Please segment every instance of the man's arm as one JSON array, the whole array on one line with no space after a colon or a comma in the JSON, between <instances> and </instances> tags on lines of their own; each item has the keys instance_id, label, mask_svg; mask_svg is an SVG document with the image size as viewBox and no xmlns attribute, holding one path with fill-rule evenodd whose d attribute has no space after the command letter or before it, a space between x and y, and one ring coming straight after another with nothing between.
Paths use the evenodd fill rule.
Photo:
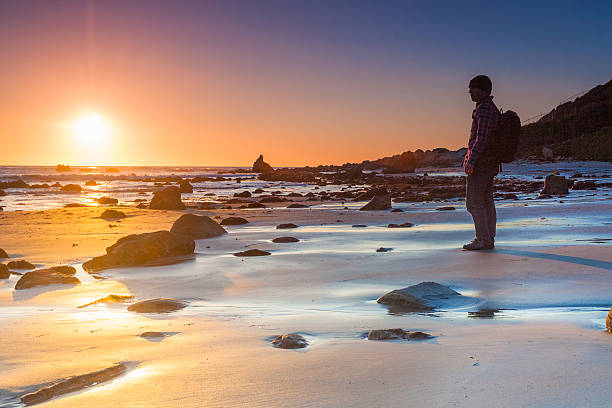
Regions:
<instances>
[{"instance_id":1,"label":"man's arm","mask_svg":"<svg viewBox=\"0 0 612 408\"><path fill-rule=\"evenodd\" d=\"M477 128L475 141L465 164L465 169L469 168L473 169L478 161L483 152L489 144L498 119L498 113L493 105L489 103L483 105L476 111Z\"/></svg>"}]
</instances>

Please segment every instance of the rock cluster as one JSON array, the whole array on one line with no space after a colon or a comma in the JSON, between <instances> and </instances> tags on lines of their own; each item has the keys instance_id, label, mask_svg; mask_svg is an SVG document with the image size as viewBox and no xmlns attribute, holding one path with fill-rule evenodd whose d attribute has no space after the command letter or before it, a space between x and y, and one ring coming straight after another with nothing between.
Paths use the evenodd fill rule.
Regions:
<instances>
[{"instance_id":1,"label":"rock cluster","mask_svg":"<svg viewBox=\"0 0 612 408\"><path fill-rule=\"evenodd\" d=\"M389 340L423 340L433 338L430 334L419 331L409 331L399 328L394 329L370 330L367 334L367 339L370 340L382 341Z\"/></svg>"}]
</instances>

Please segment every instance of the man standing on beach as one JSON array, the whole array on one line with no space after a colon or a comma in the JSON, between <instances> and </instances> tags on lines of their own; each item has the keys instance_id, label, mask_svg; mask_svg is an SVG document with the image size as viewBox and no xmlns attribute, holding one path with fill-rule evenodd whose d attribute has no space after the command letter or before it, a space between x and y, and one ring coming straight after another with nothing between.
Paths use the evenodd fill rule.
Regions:
<instances>
[{"instance_id":1,"label":"man standing on beach","mask_svg":"<svg viewBox=\"0 0 612 408\"><path fill-rule=\"evenodd\" d=\"M487 150L498 122L500 114L493 101L491 80L486 75L478 75L469 82L469 92L472 101L477 103L472 115L472 125L467 152L462 165L467 176L466 199L466 209L472 216L475 227L475 239L462 247L466 250L486 250L494 248L494 240L496 233L496 211L493 197L494 185L494 177L499 173L500 165L494 158L487 154Z\"/></svg>"}]
</instances>

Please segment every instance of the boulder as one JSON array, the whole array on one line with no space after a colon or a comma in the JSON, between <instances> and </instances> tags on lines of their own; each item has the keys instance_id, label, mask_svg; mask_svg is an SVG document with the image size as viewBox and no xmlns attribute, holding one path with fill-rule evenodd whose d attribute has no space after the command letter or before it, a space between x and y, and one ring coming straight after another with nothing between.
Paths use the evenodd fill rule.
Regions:
<instances>
[{"instance_id":1,"label":"boulder","mask_svg":"<svg viewBox=\"0 0 612 408\"><path fill-rule=\"evenodd\" d=\"M250 249L250 250L234 253L233 255L238 257L255 256L265 256L270 255L270 252L265 251L257 249Z\"/></svg>"},{"instance_id":2,"label":"boulder","mask_svg":"<svg viewBox=\"0 0 612 408\"><path fill-rule=\"evenodd\" d=\"M85 182L85 185L88 186L96 186L99 184L94 180L89 180Z\"/></svg>"},{"instance_id":3,"label":"boulder","mask_svg":"<svg viewBox=\"0 0 612 408\"><path fill-rule=\"evenodd\" d=\"M96 200L98 204L104 205L105 204L115 205L118 204L118 199L109 197L101 197Z\"/></svg>"},{"instance_id":4,"label":"boulder","mask_svg":"<svg viewBox=\"0 0 612 408\"><path fill-rule=\"evenodd\" d=\"M185 209L185 205L181 200L181 193L178 187L174 186L169 186L155 193L153 198L150 203L149 208L153 209L166 210L181 210Z\"/></svg>"},{"instance_id":5,"label":"boulder","mask_svg":"<svg viewBox=\"0 0 612 408\"><path fill-rule=\"evenodd\" d=\"M242 225L247 223L249 222L245 219L241 217L228 217L224 219L223 219L220 224L223 225Z\"/></svg>"},{"instance_id":6,"label":"boulder","mask_svg":"<svg viewBox=\"0 0 612 408\"><path fill-rule=\"evenodd\" d=\"M195 242L188 236L167 231L157 231L157 232L129 235L120 239L113 245L106 249L107 254L93 258L83 264L83 268L90 273L105 269L121 266L129 266L150 264L162 261L166 258L181 256L192 254L195 248Z\"/></svg>"},{"instance_id":7,"label":"boulder","mask_svg":"<svg viewBox=\"0 0 612 408\"><path fill-rule=\"evenodd\" d=\"M380 248L376 249L376 252L387 252L392 250L392 248L378 247Z\"/></svg>"},{"instance_id":8,"label":"boulder","mask_svg":"<svg viewBox=\"0 0 612 408\"><path fill-rule=\"evenodd\" d=\"M257 160L253 163L253 172L258 173L273 173L274 169L267 163L263 160L263 155L260 155Z\"/></svg>"},{"instance_id":9,"label":"boulder","mask_svg":"<svg viewBox=\"0 0 612 408\"><path fill-rule=\"evenodd\" d=\"M284 223L276 226L276 229L289 229L298 228L298 225L291 223Z\"/></svg>"},{"instance_id":10,"label":"boulder","mask_svg":"<svg viewBox=\"0 0 612 408\"><path fill-rule=\"evenodd\" d=\"M567 179L563 176L559 176L550 174L545 178L544 187L541 193L544 195L560 195L567 194L569 185Z\"/></svg>"},{"instance_id":11,"label":"boulder","mask_svg":"<svg viewBox=\"0 0 612 408\"><path fill-rule=\"evenodd\" d=\"M364 228L368 226L364 224L354 224L353 226L352 224L352 228Z\"/></svg>"},{"instance_id":12,"label":"boulder","mask_svg":"<svg viewBox=\"0 0 612 408\"><path fill-rule=\"evenodd\" d=\"M61 187L61 191L72 193L81 193L82 191L82 189L80 185L76 184L68 184Z\"/></svg>"},{"instance_id":13,"label":"boulder","mask_svg":"<svg viewBox=\"0 0 612 408\"><path fill-rule=\"evenodd\" d=\"M117 219L124 218L126 217L125 213L124 213L120 211L111 209L107 209L101 214L100 218L105 219Z\"/></svg>"},{"instance_id":14,"label":"boulder","mask_svg":"<svg viewBox=\"0 0 612 408\"><path fill-rule=\"evenodd\" d=\"M179 300L167 298L155 298L157 299L152 299L138 302L131 305L126 310L139 313L168 313L176 311L185 308L187 305Z\"/></svg>"},{"instance_id":15,"label":"boulder","mask_svg":"<svg viewBox=\"0 0 612 408\"><path fill-rule=\"evenodd\" d=\"M294 334L286 334L280 335L276 337L271 341L273 345L279 348L288 349L292 349L305 348L308 344L305 338L298 334L292 333Z\"/></svg>"},{"instance_id":16,"label":"boulder","mask_svg":"<svg viewBox=\"0 0 612 408\"><path fill-rule=\"evenodd\" d=\"M30 270L35 269L35 266L29 262L24 260L19 260L15 261L9 261L7 265L9 269L26 270Z\"/></svg>"},{"instance_id":17,"label":"boulder","mask_svg":"<svg viewBox=\"0 0 612 408\"><path fill-rule=\"evenodd\" d=\"M7 252L0 248L0 259L7 258L9 258L8 254L7 253Z\"/></svg>"},{"instance_id":18,"label":"boulder","mask_svg":"<svg viewBox=\"0 0 612 408\"><path fill-rule=\"evenodd\" d=\"M391 197L388 192L384 189L380 189L375 191L374 195L369 203L362 207L360 211L385 210L391 209Z\"/></svg>"},{"instance_id":19,"label":"boulder","mask_svg":"<svg viewBox=\"0 0 612 408\"><path fill-rule=\"evenodd\" d=\"M195 239L210 238L220 236L228 232L220 225L209 217L207 216L200 216L192 214L185 214L178 218L174 223L170 231L171 233L183 234Z\"/></svg>"},{"instance_id":20,"label":"boulder","mask_svg":"<svg viewBox=\"0 0 612 408\"><path fill-rule=\"evenodd\" d=\"M0 279L6 279L10 277L10 273L8 268L7 265L0 263Z\"/></svg>"},{"instance_id":21,"label":"boulder","mask_svg":"<svg viewBox=\"0 0 612 408\"><path fill-rule=\"evenodd\" d=\"M182 180L179 184L179 189L180 193L193 193L193 187L190 183L190 182L186 180Z\"/></svg>"},{"instance_id":22,"label":"boulder","mask_svg":"<svg viewBox=\"0 0 612 408\"><path fill-rule=\"evenodd\" d=\"M572 190L593 190L597 189L597 183L593 180L584 180L582 181L576 181L572 187Z\"/></svg>"},{"instance_id":23,"label":"boulder","mask_svg":"<svg viewBox=\"0 0 612 408\"><path fill-rule=\"evenodd\" d=\"M275 238L271 241L273 242L276 243L286 243L299 242L299 239L292 237L286 236L288 237L281 237Z\"/></svg>"},{"instance_id":24,"label":"boulder","mask_svg":"<svg viewBox=\"0 0 612 408\"><path fill-rule=\"evenodd\" d=\"M406 311L419 311L432 310L438 301L442 299L447 299L452 297L461 296L459 293L447 287L434 282L424 282L405 288L391 291L376 300L378 303L392 306L399 306Z\"/></svg>"},{"instance_id":25,"label":"boulder","mask_svg":"<svg viewBox=\"0 0 612 408\"><path fill-rule=\"evenodd\" d=\"M611 308L606 319L606 328L607 332L612 333L612 308Z\"/></svg>"},{"instance_id":26,"label":"boulder","mask_svg":"<svg viewBox=\"0 0 612 408\"><path fill-rule=\"evenodd\" d=\"M264 204L257 202L252 202L254 203L250 203L245 207L253 209L254 208L267 208Z\"/></svg>"},{"instance_id":27,"label":"boulder","mask_svg":"<svg viewBox=\"0 0 612 408\"><path fill-rule=\"evenodd\" d=\"M57 284L80 284L80 280L75 277L76 269L71 266L58 266L56 267L48 268L25 273L17 282L15 286L15 290L27 289L38 286L43 286Z\"/></svg>"}]
</instances>

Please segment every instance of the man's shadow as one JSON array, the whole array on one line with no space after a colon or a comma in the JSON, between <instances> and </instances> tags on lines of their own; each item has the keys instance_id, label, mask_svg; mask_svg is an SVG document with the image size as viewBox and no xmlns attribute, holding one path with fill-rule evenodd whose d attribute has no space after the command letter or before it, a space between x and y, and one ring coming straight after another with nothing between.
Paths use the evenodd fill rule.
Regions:
<instances>
[{"instance_id":1,"label":"man's shadow","mask_svg":"<svg viewBox=\"0 0 612 408\"><path fill-rule=\"evenodd\" d=\"M553 254L539 252L520 250L496 248L494 252L503 254L544 259L577 264L587 266L609 270L612 270L612 262L598 260L587 258Z\"/></svg>"}]
</instances>

